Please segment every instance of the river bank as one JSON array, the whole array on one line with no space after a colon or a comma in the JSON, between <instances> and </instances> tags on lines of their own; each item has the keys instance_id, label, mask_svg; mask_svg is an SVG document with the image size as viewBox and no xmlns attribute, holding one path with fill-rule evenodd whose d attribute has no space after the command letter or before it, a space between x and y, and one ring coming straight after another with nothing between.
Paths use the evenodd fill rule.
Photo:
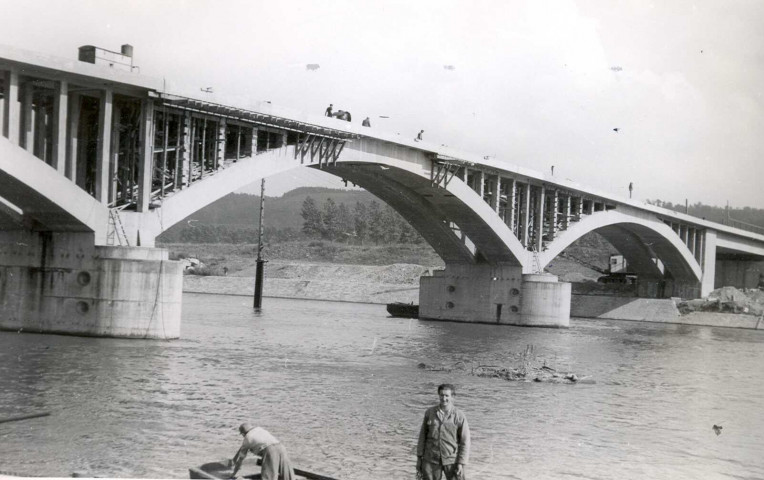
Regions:
<instances>
[{"instance_id":1,"label":"river bank","mask_svg":"<svg viewBox=\"0 0 764 480\"><path fill-rule=\"evenodd\" d=\"M432 269L420 265L400 264L381 266L278 262L269 262L265 265L263 293L264 297L304 299L381 304L396 302L418 303L419 285L419 278L429 273ZM184 292L254 296L254 276L210 276L184 275Z\"/></svg>"},{"instance_id":2,"label":"river bank","mask_svg":"<svg viewBox=\"0 0 764 480\"><path fill-rule=\"evenodd\" d=\"M432 273L432 268L410 264L397 264L381 266L293 262L274 262L266 263L263 297L383 304L398 302L418 304L419 300L419 277ZM699 308L691 309L677 299L651 299L620 297L609 295L581 295L573 294L571 316L586 318L697 325L752 329L764 329L764 321L759 308L749 308L732 311L704 311ZM204 276L191 274L184 277L184 292L195 293L254 296L254 276ZM756 300L763 299L764 295L750 295ZM730 287L726 287L725 295L731 296ZM743 293L738 293L735 298L739 299Z\"/></svg>"}]
</instances>

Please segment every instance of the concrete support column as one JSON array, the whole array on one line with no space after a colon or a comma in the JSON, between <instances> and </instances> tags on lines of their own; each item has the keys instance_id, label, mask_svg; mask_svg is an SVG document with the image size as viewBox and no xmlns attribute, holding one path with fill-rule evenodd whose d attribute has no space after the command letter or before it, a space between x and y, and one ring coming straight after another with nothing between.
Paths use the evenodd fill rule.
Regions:
<instances>
[{"instance_id":1,"label":"concrete support column","mask_svg":"<svg viewBox=\"0 0 764 480\"><path fill-rule=\"evenodd\" d=\"M190 118L190 123L189 136L190 142L189 159L188 182L189 185L194 182L193 169L194 163L198 161L198 153L197 149L196 140L198 133L199 128L197 119L192 116Z\"/></svg>"},{"instance_id":2,"label":"concrete support column","mask_svg":"<svg viewBox=\"0 0 764 480\"><path fill-rule=\"evenodd\" d=\"M33 152L34 146L34 120L33 97L34 90L31 82L27 81L22 89L22 98L21 111L23 122L23 126L21 138L22 142L21 146L30 152Z\"/></svg>"},{"instance_id":3,"label":"concrete support column","mask_svg":"<svg viewBox=\"0 0 764 480\"><path fill-rule=\"evenodd\" d=\"M111 154L109 160L109 172L108 176L109 180L108 188L109 192L108 202L111 203L117 199L118 190L119 168L119 153L121 146L122 139L120 134L119 121L121 117L121 107L117 103L112 105L113 115L113 119L117 120L112 122L111 134L112 142Z\"/></svg>"},{"instance_id":4,"label":"concrete support column","mask_svg":"<svg viewBox=\"0 0 764 480\"><path fill-rule=\"evenodd\" d=\"M242 131L242 127L239 125L237 125L237 132L236 155L235 159L237 160L241 158L241 149ZM297 146L294 147L297 148Z\"/></svg>"},{"instance_id":5,"label":"concrete support column","mask_svg":"<svg viewBox=\"0 0 764 480\"><path fill-rule=\"evenodd\" d=\"M208 120L205 116L205 118L200 119L202 123L200 135L201 135L201 154L199 160L198 158L200 176L199 177L200 180L204 178L205 168L206 168L207 150L207 146L206 142L207 138L207 128Z\"/></svg>"},{"instance_id":6,"label":"concrete support column","mask_svg":"<svg viewBox=\"0 0 764 480\"><path fill-rule=\"evenodd\" d=\"M537 252L541 252L543 247L544 219L545 200L546 190L544 186L541 186L538 198L534 225L536 234L535 237L536 242L535 247Z\"/></svg>"},{"instance_id":7,"label":"concrete support column","mask_svg":"<svg viewBox=\"0 0 764 480\"><path fill-rule=\"evenodd\" d=\"M500 208L501 186L501 176L497 174L496 178L496 182L494 186L491 199L492 201L491 205L494 211L498 214Z\"/></svg>"},{"instance_id":8,"label":"concrete support column","mask_svg":"<svg viewBox=\"0 0 764 480\"><path fill-rule=\"evenodd\" d=\"M522 223L523 221L523 236L522 243L524 247L528 247L529 239L530 208L531 194L531 187L530 183L525 185L525 198L523 216Z\"/></svg>"},{"instance_id":9,"label":"concrete support column","mask_svg":"<svg viewBox=\"0 0 764 480\"><path fill-rule=\"evenodd\" d=\"M184 129L183 124L183 119L182 115L175 115L177 118L176 126L177 124L176 139L175 143L174 170L173 187L176 191L180 189L182 184L182 168L183 164L182 160L183 150L183 133Z\"/></svg>"},{"instance_id":10,"label":"concrete support column","mask_svg":"<svg viewBox=\"0 0 764 480\"><path fill-rule=\"evenodd\" d=\"M557 229L559 206L559 192L555 189L553 200L552 216L550 228L551 227L550 233L553 239L557 233Z\"/></svg>"},{"instance_id":11,"label":"concrete support column","mask_svg":"<svg viewBox=\"0 0 764 480\"><path fill-rule=\"evenodd\" d=\"M81 96L78 94L72 94L70 98L69 121L69 132L67 138L67 158L65 170L66 176L76 184L77 182L77 169L79 147L78 142L80 114L81 110Z\"/></svg>"},{"instance_id":12,"label":"concrete support column","mask_svg":"<svg viewBox=\"0 0 764 480\"><path fill-rule=\"evenodd\" d=\"M54 96L53 121L53 131L52 166L62 175L66 174L67 139L68 103L68 82L64 80L56 83L56 90Z\"/></svg>"},{"instance_id":13,"label":"concrete support column","mask_svg":"<svg viewBox=\"0 0 764 480\"><path fill-rule=\"evenodd\" d=\"M4 74L5 98L3 104L3 118L2 133L13 145L20 145L20 106L18 101L19 93L19 75L17 69L13 68Z\"/></svg>"},{"instance_id":14,"label":"concrete support column","mask_svg":"<svg viewBox=\"0 0 764 480\"><path fill-rule=\"evenodd\" d=\"M706 229L704 234L701 266L703 272L701 284L701 296L704 297L708 295L714 288L715 273L716 265L716 241L717 235L716 231Z\"/></svg>"},{"instance_id":15,"label":"concrete support column","mask_svg":"<svg viewBox=\"0 0 764 480\"><path fill-rule=\"evenodd\" d=\"M563 221L563 230L567 230L569 228L571 216L571 196L569 193L565 198L565 204L564 211L565 213Z\"/></svg>"},{"instance_id":16,"label":"concrete support column","mask_svg":"<svg viewBox=\"0 0 764 480\"><path fill-rule=\"evenodd\" d=\"M483 171L481 170L482 171L478 171L478 175L477 179L478 183L477 188L477 192L481 199L485 198L484 197L485 183L485 175Z\"/></svg>"},{"instance_id":17,"label":"concrete support column","mask_svg":"<svg viewBox=\"0 0 764 480\"><path fill-rule=\"evenodd\" d=\"M191 154L192 144L191 140L192 124L192 118L190 113L186 112L183 116L182 121L182 148L180 154L180 178L179 180L182 187L189 186L191 179Z\"/></svg>"},{"instance_id":18,"label":"concrete support column","mask_svg":"<svg viewBox=\"0 0 764 480\"><path fill-rule=\"evenodd\" d=\"M110 161L111 151L111 144L113 93L112 89L108 88L102 92L99 103L99 116L98 139L95 187L95 198L102 203L108 203Z\"/></svg>"},{"instance_id":19,"label":"concrete support column","mask_svg":"<svg viewBox=\"0 0 764 480\"><path fill-rule=\"evenodd\" d=\"M512 179L508 197L507 200L509 211L507 216L508 220L507 223L512 231L516 234L515 220L516 214L516 209L515 205L516 197L516 180Z\"/></svg>"},{"instance_id":20,"label":"concrete support column","mask_svg":"<svg viewBox=\"0 0 764 480\"><path fill-rule=\"evenodd\" d=\"M138 173L139 177L138 184L139 189L137 207L137 212L145 212L149 210L151 195L151 189L153 166L154 112L154 101L151 99L143 99L141 106L141 113L140 136L141 141Z\"/></svg>"},{"instance_id":21,"label":"concrete support column","mask_svg":"<svg viewBox=\"0 0 764 480\"><path fill-rule=\"evenodd\" d=\"M221 119L218 124L217 141L216 157L215 164L215 169L219 168L224 162L225 157L226 135L226 119ZM284 145L286 148L286 137L284 140Z\"/></svg>"}]
</instances>

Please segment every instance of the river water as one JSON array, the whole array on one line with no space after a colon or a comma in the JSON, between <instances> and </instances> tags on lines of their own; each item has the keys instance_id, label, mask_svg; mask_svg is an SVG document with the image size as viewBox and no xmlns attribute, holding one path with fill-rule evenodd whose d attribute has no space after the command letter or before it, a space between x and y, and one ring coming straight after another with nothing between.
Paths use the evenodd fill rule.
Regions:
<instances>
[{"instance_id":1,"label":"river water","mask_svg":"<svg viewBox=\"0 0 764 480\"><path fill-rule=\"evenodd\" d=\"M764 478L764 332L706 327L572 319L570 329L546 329L436 322L389 318L384 306L265 298L263 312L254 314L248 297L184 294L182 339L173 341L106 339L0 332L0 418L44 411L52 412L46 417L0 425L0 470L30 476L68 476L77 471L93 476L187 478L187 467L232 456L241 441L235 429L243 420L261 424L284 442L296 466L343 479L414 479L415 445L424 408L437 402L436 385L447 382L457 384L456 405L466 413L472 432L472 448L468 474L470 479L633 479ZM575 385L515 382L473 376L464 371L430 371L417 365L452 366L458 363L518 365L518 356L532 344L537 361L593 382ZM714 423L724 427L720 436L711 429Z\"/></svg>"}]
</instances>

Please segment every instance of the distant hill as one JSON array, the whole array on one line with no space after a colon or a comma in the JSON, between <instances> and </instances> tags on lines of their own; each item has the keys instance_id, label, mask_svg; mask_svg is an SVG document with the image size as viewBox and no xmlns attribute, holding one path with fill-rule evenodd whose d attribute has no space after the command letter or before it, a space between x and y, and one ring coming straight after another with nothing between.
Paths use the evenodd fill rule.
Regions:
<instances>
[{"instance_id":1,"label":"distant hill","mask_svg":"<svg viewBox=\"0 0 764 480\"><path fill-rule=\"evenodd\" d=\"M657 199L646 201L649 203L657 206L711 221L724 224L730 224L735 225L735 222L741 222L764 229L764 209L748 207L736 208L731 208L714 206L697 203L690 205L668 202Z\"/></svg>"},{"instance_id":2,"label":"distant hill","mask_svg":"<svg viewBox=\"0 0 764 480\"><path fill-rule=\"evenodd\" d=\"M288 192L280 197L265 197L264 208L264 224L268 230L291 229L298 232L302 229L303 221L301 214L302 204L308 196L312 197L320 207L329 198L333 199L337 205L344 203L350 210L357 202L368 203L375 200L382 205L383 203L371 194L363 190L355 190L333 189L321 187L301 187ZM257 228L259 218L260 196L242 193L232 193L201 209L170 228L157 239L161 243L177 242L183 229L200 226L242 228Z\"/></svg>"}]
</instances>

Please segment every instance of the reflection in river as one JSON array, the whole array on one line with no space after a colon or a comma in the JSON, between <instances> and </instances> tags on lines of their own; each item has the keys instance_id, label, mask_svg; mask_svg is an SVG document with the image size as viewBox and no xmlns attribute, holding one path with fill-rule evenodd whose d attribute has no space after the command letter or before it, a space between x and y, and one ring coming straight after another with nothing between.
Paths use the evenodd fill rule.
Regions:
<instances>
[{"instance_id":1,"label":"reflection in river","mask_svg":"<svg viewBox=\"0 0 764 480\"><path fill-rule=\"evenodd\" d=\"M244 420L261 424L284 442L297 466L346 479L414 478L415 444L423 409L437 401L436 386L444 381L457 384L456 405L466 412L472 430L473 448L468 473L472 479L515 478L763 478L764 437L764 373L762 369L764 332L704 327L572 319L570 330L539 329L422 321L388 318L384 306L265 298L263 313L253 314L250 297L184 295L182 339L169 342L0 333L0 418L41 411L52 411L48 417L0 425L0 470L29 475L67 476L76 471L99 476L186 478L188 467L233 455L240 440L235 428ZM430 372L416 367L423 362L429 365L508 361L529 346L551 367L591 378L597 383L573 385L513 382L472 376L464 372ZM718 437L711 428L715 423L724 426Z\"/></svg>"}]
</instances>

